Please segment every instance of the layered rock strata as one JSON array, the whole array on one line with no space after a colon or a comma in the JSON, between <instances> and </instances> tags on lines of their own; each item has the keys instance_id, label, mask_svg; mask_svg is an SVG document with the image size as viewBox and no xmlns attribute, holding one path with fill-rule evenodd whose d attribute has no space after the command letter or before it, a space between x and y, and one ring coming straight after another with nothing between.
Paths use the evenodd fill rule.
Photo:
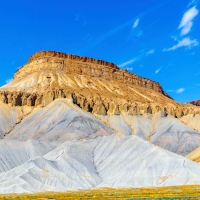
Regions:
<instances>
[{"instance_id":1,"label":"layered rock strata","mask_svg":"<svg viewBox=\"0 0 200 200\"><path fill-rule=\"evenodd\" d=\"M13 81L0 89L0 101L1 101L12 106L36 106L40 105L45 106L51 102L58 98L68 98L75 104L87 111L100 115L113 114L118 115L124 112L127 112L131 115L140 115L144 113L154 114L159 111L162 111L163 115L169 114L178 118L190 114L196 114L200 113L200 109L189 104L185 105L180 104L172 100L163 90L159 83L138 76L133 73L128 73L127 70L122 70L112 63L91 58L83 57L62 53L47 51L49 52L42 51L37 53L30 57L28 63L23 66L15 73Z\"/></svg>"},{"instance_id":2,"label":"layered rock strata","mask_svg":"<svg viewBox=\"0 0 200 200\"><path fill-rule=\"evenodd\" d=\"M58 52L50 51L43 51L37 53L30 57L28 63L20 68L15 74L14 79L21 79L24 75L42 70L51 70L68 74L71 73L81 75L88 75L92 77L118 80L120 82L125 82L126 84L130 84L151 89L155 91L163 94L169 97L163 90L160 84L151 80L144 78L138 76L133 73L130 73L126 70L122 70L114 64L112 63L101 60L68 54Z\"/></svg>"}]
</instances>

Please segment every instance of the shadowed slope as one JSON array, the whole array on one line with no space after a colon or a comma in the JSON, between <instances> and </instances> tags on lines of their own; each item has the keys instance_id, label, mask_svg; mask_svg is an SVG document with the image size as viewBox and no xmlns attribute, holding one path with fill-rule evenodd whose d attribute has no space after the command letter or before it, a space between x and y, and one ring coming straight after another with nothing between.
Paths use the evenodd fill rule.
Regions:
<instances>
[{"instance_id":1,"label":"shadowed slope","mask_svg":"<svg viewBox=\"0 0 200 200\"><path fill-rule=\"evenodd\" d=\"M157 145L172 152L185 156L186 155L195 149L200 146L200 133L195 131L179 121L179 120L171 116L163 116L161 112L157 112L154 116L150 115L135 116L127 115L125 112L120 115L98 116L103 121L120 132L125 135L136 135Z\"/></svg>"},{"instance_id":2,"label":"shadowed slope","mask_svg":"<svg viewBox=\"0 0 200 200\"><path fill-rule=\"evenodd\" d=\"M96 115L96 117L91 114L84 111L66 99L58 99L45 107L39 108L22 120L21 123L17 124L9 134L4 138L8 139L25 141L31 139L36 139L50 141L55 141L78 140L98 138L100 136L113 134L115 129L120 135L136 135L161 147L175 153L185 156L200 146L200 134L185 125L178 120L171 116L165 116L160 112L159 112L153 116L148 114L140 116L129 115L125 112L120 115L108 114L110 115ZM113 128L113 130L105 125L106 124ZM102 119L103 123L97 118Z\"/></svg>"},{"instance_id":3,"label":"shadowed slope","mask_svg":"<svg viewBox=\"0 0 200 200\"><path fill-rule=\"evenodd\" d=\"M61 143L59 142L52 142L50 143L45 141L33 140L29 140L25 142L23 142L15 140L0 140L0 173L8 171L24 163L30 159L33 159L39 156L42 156L54 149Z\"/></svg>"},{"instance_id":4,"label":"shadowed slope","mask_svg":"<svg viewBox=\"0 0 200 200\"><path fill-rule=\"evenodd\" d=\"M47 106L43 108L38 109L38 111L31 114L27 117L10 132L6 137L6 139L13 139L25 141L31 139L37 139L49 141L53 141L58 140L63 141L67 140L88 139L94 138L105 135L109 135L115 132L97 119L91 114L85 112L66 99L58 99Z\"/></svg>"}]
</instances>

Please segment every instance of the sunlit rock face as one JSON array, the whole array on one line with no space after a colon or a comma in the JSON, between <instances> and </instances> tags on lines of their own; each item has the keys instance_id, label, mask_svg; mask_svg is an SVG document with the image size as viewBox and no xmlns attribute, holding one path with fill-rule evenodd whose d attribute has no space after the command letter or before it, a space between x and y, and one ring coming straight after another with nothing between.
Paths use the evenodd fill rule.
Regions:
<instances>
[{"instance_id":1,"label":"sunlit rock face","mask_svg":"<svg viewBox=\"0 0 200 200\"><path fill-rule=\"evenodd\" d=\"M46 106L51 102L58 98L69 98L73 100L73 103L79 106L86 111L103 115L110 113L119 114L124 111L132 115L140 115L144 113L154 114L161 110L165 114L171 115L175 117L180 118L188 114L198 114L200 110L193 106L186 105L182 105L172 100L163 90L159 83L138 76L134 74L118 68L115 64L100 60L56 52L39 52L29 58L29 62L23 66L15 73L14 80L0 89L0 100L5 103L14 106L36 106L41 105Z\"/></svg>"},{"instance_id":2,"label":"sunlit rock face","mask_svg":"<svg viewBox=\"0 0 200 200\"><path fill-rule=\"evenodd\" d=\"M200 163L200 147L199 147L193 151L186 156L188 158L196 162Z\"/></svg>"},{"instance_id":3,"label":"sunlit rock face","mask_svg":"<svg viewBox=\"0 0 200 200\"><path fill-rule=\"evenodd\" d=\"M0 193L12 193L58 191L64 191L74 189L84 189L108 187L144 187L192 184L200 184L200 165L190 160L198 161L200 154L199 150L200 144L200 108L191 104L181 104L176 102L165 93L159 83L141 77L118 68L115 64L100 60L55 52L43 52L37 53L30 57L29 61L16 72L12 82L0 88Z\"/></svg>"}]
</instances>

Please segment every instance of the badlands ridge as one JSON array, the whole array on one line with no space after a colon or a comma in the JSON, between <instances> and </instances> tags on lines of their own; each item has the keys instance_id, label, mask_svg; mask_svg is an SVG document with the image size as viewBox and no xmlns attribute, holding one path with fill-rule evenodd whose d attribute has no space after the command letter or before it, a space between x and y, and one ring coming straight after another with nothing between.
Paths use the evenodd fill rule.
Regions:
<instances>
[{"instance_id":1,"label":"badlands ridge","mask_svg":"<svg viewBox=\"0 0 200 200\"><path fill-rule=\"evenodd\" d=\"M196 163L200 161L200 108L191 104L181 104L175 101L167 94L163 90L159 83L138 76L125 70L121 70L115 64L100 60L51 51L42 51L31 56L28 62L17 71L12 82L0 88L0 193L13 193L47 191L64 191L74 189L84 189L108 187L143 187L175 185L200 184L200 164Z\"/></svg>"}]
</instances>

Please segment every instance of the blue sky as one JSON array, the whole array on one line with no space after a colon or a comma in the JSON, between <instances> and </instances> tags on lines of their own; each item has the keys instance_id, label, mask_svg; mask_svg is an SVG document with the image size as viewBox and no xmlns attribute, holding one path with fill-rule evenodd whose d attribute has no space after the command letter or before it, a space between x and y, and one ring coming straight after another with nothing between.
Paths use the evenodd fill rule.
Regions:
<instances>
[{"instance_id":1,"label":"blue sky","mask_svg":"<svg viewBox=\"0 0 200 200\"><path fill-rule=\"evenodd\" d=\"M111 0L87 0L83 1L79 0L68 1L64 0L18 0L1 1L0 3L0 65L1 69L0 74L0 85L6 84L13 76L15 71L26 62L31 55L38 51L45 50L52 50L91 57L109 61L115 63L120 67L126 69L138 75L157 81L162 85L164 90L172 96L176 101L183 102L200 99L200 17L199 11L200 7L198 0L139 0Z\"/></svg>"}]
</instances>

